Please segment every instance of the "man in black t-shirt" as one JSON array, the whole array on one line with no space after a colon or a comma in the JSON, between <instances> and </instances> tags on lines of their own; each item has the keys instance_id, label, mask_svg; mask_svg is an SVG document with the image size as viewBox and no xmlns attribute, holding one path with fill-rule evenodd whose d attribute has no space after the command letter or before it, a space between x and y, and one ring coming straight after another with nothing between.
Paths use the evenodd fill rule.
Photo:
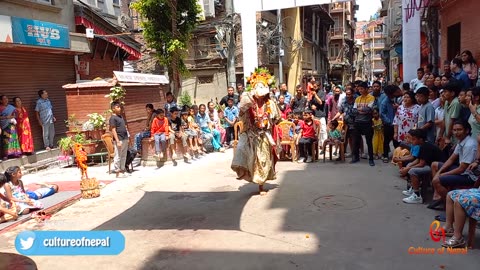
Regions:
<instances>
[{"instance_id":1,"label":"man in black t-shirt","mask_svg":"<svg viewBox=\"0 0 480 270\"><path fill-rule=\"evenodd\" d=\"M443 153L438 146L426 141L427 133L421 129L413 129L408 132L412 138L412 145L420 145L419 155L417 159L406 166L411 182L411 187L402 193L408 197L403 199L403 202L411 204L423 204L423 199L420 194L420 179L426 176L431 176L432 172L431 166L433 162L438 161L444 162L445 160Z\"/></svg>"},{"instance_id":2,"label":"man in black t-shirt","mask_svg":"<svg viewBox=\"0 0 480 270\"><path fill-rule=\"evenodd\" d=\"M228 100L229 98L233 98L234 102L234 105L237 106L240 100L239 95L235 93L234 92L234 87L230 86L227 89L227 95L222 98L219 103L222 106L228 106Z\"/></svg>"},{"instance_id":3,"label":"man in black t-shirt","mask_svg":"<svg viewBox=\"0 0 480 270\"><path fill-rule=\"evenodd\" d=\"M296 94L291 100L291 106L290 106L293 112L293 113L302 114L305 110L307 106L307 100L305 96L303 96L303 92L302 87L301 85L297 85L296 90Z\"/></svg>"},{"instance_id":4,"label":"man in black t-shirt","mask_svg":"<svg viewBox=\"0 0 480 270\"><path fill-rule=\"evenodd\" d=\"M184 158L186 159L190 159L192 157L188 154L187 147L188 149L187 138L188 138L183 129L182 124L181 118L179 116L179 111L177 107L172 107L170 110L170 118L168 119L169 123L170 133L175 135L173 136L169 136L170 147L169 148L170 154L173 160L173 153L175 152L176 148L175 140L177 139L181 139L183 148L182 149L182 153Z\"/></svg>"},{"instance_id":5,"label":"man in black t-shirt","mask_svg":"<svg viewBox=\"0 0 480 270\"><path fill-rule=\"evenodd\" d=\"M128 132L126 127L126 123L121 114L122 109L120 102L112 102L111 107L113 113L109 120L110 130L113 136L114 142L114 168L116 173L116 177L126 177L125 173L125 166L127 154L128 146Z\"/></svg>"},{"instance_id":6,"label":"man in black t-shirt","mask_svg":"<svg viewBox=\"0 0 480 270\"><path fill-rule=\"evenodd\" d=\"M320 147L324 144L323 143L327 138L327 126L326 119L327 115L326 100L326 95L325 90L321 89L321 85L317 82L315 82L312 89L310 91L307 96L307 107L312 110L315 118L319 120L320 124L320 129L318 133L318 139ZM323 149L321 153L323 155Z\"/></svg>"}]
</instances>

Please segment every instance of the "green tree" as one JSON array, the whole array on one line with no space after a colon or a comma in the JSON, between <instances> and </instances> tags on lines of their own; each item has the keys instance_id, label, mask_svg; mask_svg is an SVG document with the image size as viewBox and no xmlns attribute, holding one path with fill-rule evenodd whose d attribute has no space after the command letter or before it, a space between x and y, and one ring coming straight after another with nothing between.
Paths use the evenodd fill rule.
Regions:
<instances>
[{"instance_id":1,"label":"green tree","mask_svg":"<svg viewBox=\"0 0 480 270\"><path fill-rule=\"evenodd\" d=\"M188 72L183 60L187 53L187 46L192 36L192 32L195 28L198 22L198 16L201 11L201 7L197 4L197 0L138 0L131 5L145 20L142 24L144 38L147 42L148 46L156 50L156 54L161 64L168 68L169 76L173 92L176 97L180 90L180 76Z\"/></svg>"}]
</instances>

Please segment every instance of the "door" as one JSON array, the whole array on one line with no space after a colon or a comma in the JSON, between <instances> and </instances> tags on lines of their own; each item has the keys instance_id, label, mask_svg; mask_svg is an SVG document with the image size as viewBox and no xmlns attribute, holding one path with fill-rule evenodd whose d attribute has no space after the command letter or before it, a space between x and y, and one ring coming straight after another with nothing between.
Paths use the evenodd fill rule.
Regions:
<instances>
[{"instance_id":1,"label":"door","mask_svg":"<svg viewBox=\"0 0 480 270\"><path fill-rule=\"evenodd\" d=\"M447 60L450 61L458 55L460 54L461 46L461 23L458 23L448 27L447 32Z\"/></svg>"}]
</instances>

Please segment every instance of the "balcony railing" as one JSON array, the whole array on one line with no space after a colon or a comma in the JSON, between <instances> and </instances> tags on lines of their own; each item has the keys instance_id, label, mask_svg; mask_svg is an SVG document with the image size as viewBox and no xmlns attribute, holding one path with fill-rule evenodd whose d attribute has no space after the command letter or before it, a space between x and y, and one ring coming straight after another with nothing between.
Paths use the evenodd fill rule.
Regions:
<instances>
[{"instance_id":1,"label":"balcony railing","mask_svg":"<svg viewBox=\"0 0 480 270\"><path fill-rule=\"evenodd\" d=\"M385 47L385 43L381 42L383 43L375 43L373 44L373 48L384 48Z\"/></svg>"},{"instance_id":2,"label":"balcony railing","mask_svg":"<svg viewBox=\"0 0 480 270\"><path fill-rule=\"evenodd\" d=\"M344 28L335 28L330 31L331 38L343 38L343 37L345 33Z\"/></svg>"},{"instance_id":3,"label":"balcony railing","mask_svg":"<svg viewBox=\"0 0 480 270\"><path fill-rule=\"evenodd\" d=\"M219 57L219 55L217 51L214 46L206 45L195 45L194 47L193 45L194 53L192 56L194 56L196 60L197 59L214 58Z\"/></svg>"}]
</instances>

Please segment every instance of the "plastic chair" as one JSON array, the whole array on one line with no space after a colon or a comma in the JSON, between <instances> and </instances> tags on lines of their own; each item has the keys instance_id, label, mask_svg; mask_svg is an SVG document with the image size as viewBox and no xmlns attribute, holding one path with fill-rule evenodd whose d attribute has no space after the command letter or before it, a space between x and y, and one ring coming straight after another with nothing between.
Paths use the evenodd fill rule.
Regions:
<instances>
[{"instance_id":1,"label":"plastic chair","mask_svg":"<svg viewBox=\"0 0 480 270\"><path fill-rule=\"evenodd\" d=\"M109 132L107 132L103 135L102 135L101 139L104 144L106 148L108 153L107 157L108 163L108 174L112 173L111 172L111 164L114 158L115 153L114 155L113 135Z\"/></svg>"},{"instance_id":2,"label":"plastic chair","mask_svg":"<svg viewBox=\"0 0 480 270\"><path fill-rule=\"evenodd\" d=\"M296 125L292 122L286 121L282 121L277 125L279 129L279 133L280 145L282 146L286 145L290 146L291 155L292 163L295 159L296 153L296 149L295 138L290 136L290 132L293 132L295 135L295 131Z\"/></svg>"}]
</instances>

